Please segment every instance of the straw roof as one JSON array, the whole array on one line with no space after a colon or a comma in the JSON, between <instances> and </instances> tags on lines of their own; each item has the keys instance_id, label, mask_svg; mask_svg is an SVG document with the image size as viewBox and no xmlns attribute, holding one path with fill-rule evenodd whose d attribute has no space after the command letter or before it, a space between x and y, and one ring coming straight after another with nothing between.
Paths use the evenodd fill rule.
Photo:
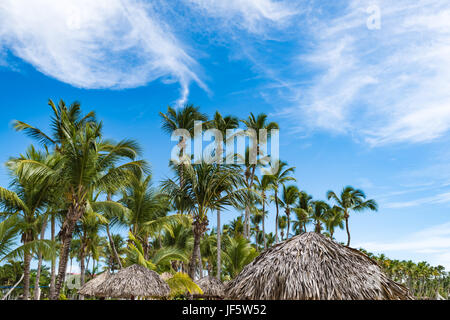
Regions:
<instances>
[{"instance_id":1,"label":"straw roof","mask_svg":"<svg viewBox=\"0 0 450 320\"><path fill-rule=\"evenodd\" d=\"M220 298L224 297L225 286L224 285L221 281L216 278L212 277L205 277L195 282L202 290L204 294L201 296L206 297L215 297Z\"/></svg>"},{"instance_id":2,"label":"straw roof","mask_svg":"<svg viewBox=\"0 0 450 320\"><path fill-rule=\"evenodd\" d=\"M161 278L157 273L139 265L134 265L122 270L105 281L100 285L99 293L103 296L115 298L123 298L127 299L135 297L167 297L170 293L170 289L167 283L161 279Z\"/></svg>"},{"instance_id":3,"label":"straw roof","mask_svg":"<svg viewBox=\"0 0 450 320\"><path fill-rule=\"evenodd\" d=\"M99 292L99 288L102 284L105 281L111 277L111 274L107 271L97 276L93 279L87 283L79 290L79 294L81 295L88 296L94 296L101 297L100 293Z\"/></svg>"},{"instance_id":4,"label":"straw roof","mask_svg":"<svg viewBox=\"0 0 450 320\"><path fill-rule=\"evenodd\" d=\"M343 246L317 233L307 233L294 237L263 252L255 261L245 267L243 271L232 281L226 285L226 296L231 299L250 300L395 300L412 299L407 289L388 278L382 271L378 264L360 251Z\"/></svg>"}]
</instances>

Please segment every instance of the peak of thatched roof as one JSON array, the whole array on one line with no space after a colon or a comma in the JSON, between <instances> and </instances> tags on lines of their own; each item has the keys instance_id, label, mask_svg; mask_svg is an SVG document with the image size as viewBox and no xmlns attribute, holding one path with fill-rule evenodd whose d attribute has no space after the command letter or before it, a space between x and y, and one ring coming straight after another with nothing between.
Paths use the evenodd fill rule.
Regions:
<instances>
[{"instance_id":1,"label":"peak of thatched roof","mask_svg":"<svg viewBox=\"0 0 450 320\"><path fill-rule=\"evenodd\" d=\"M133 265L133 266L123 269L119 272L103 282L99 291L102 296L116 298L148 297L167 297L170 293L170 289L168 285L157 273L139 265Z\"/></svg>"},{"instance_id":2,"label":"peak of thatched roof","mask_svg":"<svg viewBox=\"0 0 450 320\"><path fill-rule=\"evenodd\" d=\"M226 296L231 299L252 300L387 300L412 299L407 289L403 286L393 281L386 276L376 262L357 250L343 246L317 233L306 233L292 238L265 251L253 262L245 267L243 271L232 281L226 285Z\"/></svg>"},{"instance_id":3,"label":"peak of thatched roof","mask_svg":"<svg viewBox=\"0 0 450 320\"><path fill-rule=\"evenodd\" d=\"M111 274L107 271L97 276L96 277L87 283L79 290L79 294L87 296L94 296L101 297L100 293L99 292L99 288L102 284L105 281L111 277Z\"/></svg>"},{"instance_id":4,"label":"peak of thatched roof","mask_svg":"<svg viewBox=\"0 0 450 320\"><path fill-rule=\"evenodd\" d=\"M205 277L195 282L202 289L203 293L203 296L210 297L224 297L225 286L224 285L221 281L216 278L210 277Z\"/></svg>"}]
</instances>

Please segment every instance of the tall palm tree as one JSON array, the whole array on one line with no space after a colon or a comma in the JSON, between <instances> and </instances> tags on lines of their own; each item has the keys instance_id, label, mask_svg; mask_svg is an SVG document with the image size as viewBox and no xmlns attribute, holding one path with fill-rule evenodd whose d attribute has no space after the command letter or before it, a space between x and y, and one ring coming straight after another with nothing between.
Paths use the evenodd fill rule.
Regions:
<instances>
[{"instance_id":1,"label":"tall palm tree","mask_svg":"<svg viewBox=\"0 0 450 320\"><path fill-rule=\"evenodd\" d=\"M166 113L159 112L162 119L162 127L163 131L171 135L178 130L186 130L192 138L195 132L195 122L200 121L204 122L208 121L207 115L200 112L200 108L193 105L187 105L182 108L177 110L169 106ZM183 187L184 180L183 175L184 168L186 165L186 159L182 159L186 149L186 141L184 136L181 136L178 144L180 151L178 165L178 173L180 177L180 187ZM183 215L183 208L179 208L179 213Z\"/></svg>"},{"instance_id":2,"label":"tall palm tree","mask_svg":"<svg viewBox=\"0 0 450 320\"><path fill-rule=\"evenodd\" d=\"M256 116L251 112L250 115L246 120L240 120L246 126L246 130L253 130L256 136L256 145L253 151L256 154L249 154L246 158L246 171L245 169L246 184L249 189L253 188L253 185L255 180L255 176L258 160L256 164L251 162L249 158L256 158L260 155L261 141L261 130L266 130L267 134L267 139L270 139L271 135L271 130L279 129L279 125L275 122L269 122L267 114L261 113ZM250 232L250 204L247 204L245 214L245 237L249 240Z\"/></svg>"},{"instance_id":3,"label":"tall palm tree","mask_svg":"<svg viewBox=\"0 0 450 320\"><path fill-rule=\"evenodd\" d=\"M275 235L276 243L280 242L279 241L278 236L278 230L279 208L279 193L280 187L284 187L285 183L289 181L296 181L296 179L290 175L295 172L295 167L288 167L288 163L281 161L280 160L277 172L272 176L271 185L274 192L274 199L276 207Z\"/></svg>"},{"instance_id":4,"label":"tall palm tree","mask_svg":"<svg viewBox=\"0 0 450 320\"><path fill-rule=\"evenodd\" d=\"M32 145L28 149L26 154L8 161L7 166L13 179L11 185L12 190L8 190L0 187L0 201L3 207L11 214L19 213L20 220L21 238L22 243L26 246L37 241L42 228L42 223L44 216L46 204L53 184L46 180L41 180L38 184L28 177L19 169L18 164L22 161L32 161L47 166L52 167L54 163L52 158L43 153L38 152ZM30 250L25 250L24 255L24 300L28 300L30 296L30 264L34 253Z\"/></svg>"},{"instance_id":5,"label":"tall palm tree","mask_svg":"<svg viewBox=\"0 0 450 320\"><path fill-rule=\"evenodd\" d=\"M357 212L367 210L377 211L378 207L377 203L372 199L366 200L366 195L362 190L347 186L341 192L340 196L337 196L335 192L331 191L328 192L327 195L328 200L334 200L337 206L344 212L344 216L348 238L347 246L350 246L351 236L350 237L349 222L350 212L355 211Z\"/></svg>"},{"instance_id":6,"label":"tall palm tree","mask_svg":"<svg viewBox=\"0 0 450 320\"><path fill-rule=\"evenodd\" d=\"M256 189L259 193L261 201L262 207L262 212L266 213L266 206L268 203L268 199L267 195L269 191L272 187L273 180L273 176L267 175L265 175L261 178L255 177L256 185ZM262 220L262 229L263 235L264 249L267 249L267 242L265 230L265 219L266 215L263 215Z\"/></svg>"},{"instance_id":7,"label":"tall palm tree","mask_svg":"<svg viewBox=\"0 0 450 320\"><path fill-rule=\"evenodd\" d=\"M58 184L60 191L66 195L67 214L62 224L59 236L61 243L58 273L54 293L51 299L57 299L65 278L70 244L73 236L73 232L77 222L85 213L89 203L89 196L97 190L104 191L119 189L125 186L131 173L135 170L142 170L146 168L146 161L135 160L140 153L140 149L136 142L129 140L124 140L117 143L102 139L102 123L86 122L80 128L78 122L74 123L68 120L68 116L63 111L62 124L64 138L61 142L58 153L58 164L55 169L35 161L23 160L19 161L19 169L28 174L36 181L49 180ZM118 162L122 163L119 167L114 167Z\"/></svg>"},{"instance_id":8,"label":"tall palm tree","mask_svg":"<svg viewBox=\"0 0 450 320\"><path fill-rule=\"evenodd\" d=\"M223 156L223 143L226 143L227 135L227 131L238 128L239 124L238 118L233 116L228 116L224 117L217 111L214 116L214 117L209 123L208 128L213 128L220 131L224 140L218 143L217 153L216 158L218 161L222 161ZM221 216L221 211L219 208L217 211L217 277L220 281L222 272L222 256L221 258L222 250L221 246L222 242L221 235L222 237Z\"/></svg>"},{"instance_id":9,"label":"tall palm tree","mask_svg":"<svg viewBox=\"0 0 450 320\"><path fill-rule=\"evenodd\" d=\"M282 197L280 203L282 208L284 208L287 219L287 232L286 239L289 238L290 231L291 217L291 210L297 201L299 196L299 191L298 187L294 185L291 185L287 187L283 186L283 192Z\"/></svg>"},{"instance_id":10,"label":"tall palm tree","mask_svg":"<svg viewBox=\"0 0 450 320\"><path fill-rule=\"evenodd\" d=\"M180 189L180 184L170 179L163 182L163 190L169 195L171 199L182 197L191 203L191 208L190 213L193 218L193 222L194 242L192 258L189 268L189 276L194 279L199 266L200 246L200 240L205 232L209 223L207 216L208 212L212 210L223 210L226 206L237 205L244 202L245 192L239 188L242 179L238 168L234 166L219 166L205 163L201 163L186 168L184 175L184 185Z\"/></svg>"}]
</instances>

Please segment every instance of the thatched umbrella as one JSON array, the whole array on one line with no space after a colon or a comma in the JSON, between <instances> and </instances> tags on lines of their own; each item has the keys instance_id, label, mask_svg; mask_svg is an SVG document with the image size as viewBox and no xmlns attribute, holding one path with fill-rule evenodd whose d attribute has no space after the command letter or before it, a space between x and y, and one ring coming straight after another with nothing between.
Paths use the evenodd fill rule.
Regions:
<instances>
[{"instance_id":1,"label":"thatched umbrella","mask_svg":"<svg viewBox=\"0 0 450 320\"><path fill-rule=\"evenodd\" d=\"M407 289L403 286L393 281L386 276L376 262L357 250L343 246L317 233L306 233L299 236L294 237L263 252L255 261L245 267L243 271L232 281L226 285L226 297L231 299L250 300L395 300L412 299Z\"/></svg>"},{"instance_id":2,"label":"thatched umbrella","mask_svg":"<svg viewBox=\"0 0 450 320\"><path fill-rule=\"evenodd\" d=\"M157 273L139 265L134 265L122 270L102 283L99 289L99 293L103 296L114 298L132 299L136 297L143 297L156 298L167 297L170 293L170 289L168 285Z\"/></svg>"},{"instance_id":3,"label":"thatched umbrella","mask_svg":"<svg viewBox=\"0 0 450 320\"><path fill-rule=\"evenodd\" d=\"M217 278L211 277L205 277L195 282L202 289L203 293L203 295L199 295L198 297L209 298L218 299L222 299L224 296L225 287L223 283L219 280Z\"/></svg>"},{"instance_id":4,"label":"thatched umbrella","mask_svg":"<svg viewBox=\"0 0 450 320\"><path fill-rule=\"evenodd\" d=\"M78 292L81 295L87 296L104 297L99 293L99 288L102 284L104 282L110 278L111 274L107 271L97 276L93 279L84 285Z\"/></svg>"}]
</instances>

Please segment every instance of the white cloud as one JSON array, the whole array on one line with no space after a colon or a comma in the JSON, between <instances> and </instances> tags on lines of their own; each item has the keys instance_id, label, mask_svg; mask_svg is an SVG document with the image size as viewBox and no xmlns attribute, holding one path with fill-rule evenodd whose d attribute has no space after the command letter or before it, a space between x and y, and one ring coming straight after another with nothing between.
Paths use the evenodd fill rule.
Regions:
<instances>
[{"instance_id":1,"label":"white cloud","mask_svg":"<svg viewBox=\"0 0 450 320\"><path fill-rule=\"evenodd\" d=\"M319 73L311 79L309 86L295 87L295 106L283 110L286 115L300 121L302 127L354 135L362 138L373 146L401 142L426 142L434 140L446 134L450 128L450 92L447 87L450 82L450 3L437 0L426 0L414 3L407 0L393 1L389 0L369 1L352 0L343 14L331 20L315 17L316 21L312 30L312 49L300 57L301 66L306 66ZM366 23L369 17L366 9L375 3L381 9L381 30L368 30Z\"/></svg>"},{"instance_id":2,"label":"white cloud","mask_svg":"<svg viewBox=\"0 0 450 320\"><path fill-rule=\"evenodd\" d=\"M14 54L32 65L42 73L74 86L84 88L128 88L140 86L160 78L167 82L178 82L182 86L180 104L185 101L189 92L189 83L194 82L207 89L197 74L199 69L196 62L187 52L186 48L174 35L166 23L165 25L150 4L139 0L42 0L38 1L18 0L2 0L0 4L0 42Z\"/></svg>"},{"instance_id":3,"label":"white cloud","mask_svg":"<svg viewBox=\"0 0 450 320\"><path fill-rule=\"evenodd\" d=\"M297 14L297 9L285 1L263 0L184 0L188 3L201 10L209 16L225 19L224 25L237 27L253 33L259 33L265 31L264 26L271 22L274 26L285 23L291 17Z\"/></svg>"},{"instance_id":4,"label":"white cloud","mask_svg":"<svg viewBox=\"0 0 450 320\"><path fill-rule=\"evenodd\" d=\"M422 205L426 205L439 204L450 203L450 192L445 192L447 193L442 193L437 195L428 197L424 197L409 201L391 202L389 202L383 205L383 207L388 208L401 208L414 207Z\"/></svg>"},{"instance_id":5,"label":"white cloud","mask_svg":"<svg viewBox=\"0 0 450 320\"><path fill-rule=\"evenodd\" d=\"M421 260L428 259L429 264L436 265L440 264L450 271L450 257L449 253L450 249L450 222L448 222L443 224L424 229L418 232L412 234L406 238L391 242L374 242L360 243L355 247L361 247L369 251L381 253L385 253L389 256L389 252L400 252L407 256L420 256Z\"/></svg>"}]
</instances>

